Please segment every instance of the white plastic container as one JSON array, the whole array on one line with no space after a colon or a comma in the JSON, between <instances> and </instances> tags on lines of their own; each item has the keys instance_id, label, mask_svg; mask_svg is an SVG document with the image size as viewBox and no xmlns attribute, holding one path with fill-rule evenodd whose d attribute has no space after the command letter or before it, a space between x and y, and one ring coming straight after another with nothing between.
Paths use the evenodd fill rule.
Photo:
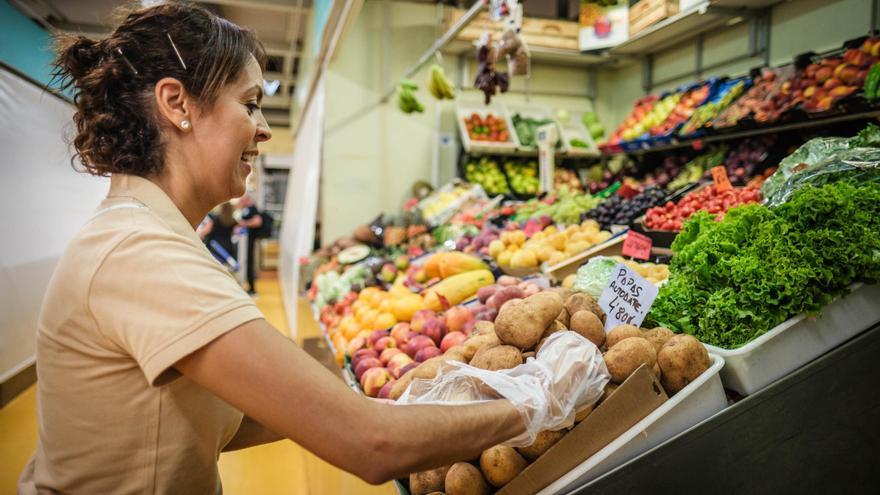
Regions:
<instances>
[{"instance_id":1,"label":"white plastic container","mask_svg":"<svg viewBox=\"0 0 880 495\"><path fill-rule=\"evenodd\" d=\"M483 102L471 101L462 101L457 105L456 118L460 133L463 146L466 152L481 153L514 154L520 146L517 136L508 112L505 106L496 101L484 106ZM473 114L478 114L482 119L491 114L502 119L507 126L508 140L504 142L499 142L476 140L471 139L466 126L465 120Z\"/></svg>"},{"instance_id":2,"label":"white plastic container","mask_svg":"<svg viewBox=\"0 0 880 495\"><path fill-rule=\"evenodd\" d=\"M809 362L865 330L880 320L880 284L866 285L854 285L849 295L837 299L823 309L818 318L799 315L788 320L740 348L729 350L706 344L708 351L721 356L725 361L725 366L720 375L725 387L744 395L752 394Z\"/></svg>"},{"instance_id":3,"label":"white plastic container","mask_svg":"<svg viewBox=\"0 0 880 495\"><path fill-rule=\"evenodd\" d=\"M593 479L628 461L680 433L692 427L727 407L727 401L719 375L725 360L710 353L711 366L694 381L628 430L568 473L540 491L541 495L564 493Z\"/></svg>"}]
</instances>

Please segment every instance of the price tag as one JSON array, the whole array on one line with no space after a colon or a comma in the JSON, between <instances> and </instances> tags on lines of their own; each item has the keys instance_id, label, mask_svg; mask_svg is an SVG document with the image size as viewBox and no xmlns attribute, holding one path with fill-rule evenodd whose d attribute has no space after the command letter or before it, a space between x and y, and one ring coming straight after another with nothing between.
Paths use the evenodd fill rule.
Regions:
<instances>
[{"instance_id":1,"label":"price tag","mask_svg":"<svg viewBox=\"0 0 880 495\"><path fill-rule=\"evenodd\" d=\"M622 323L640 326L658 294L658 288L625 265L621 263L615 267L612 278L604 289L599 299L599 305L606 312L605 332Z\"/></svg>"},{"instance_id":2,"label":"price tag","mask_svg":"<svg viewBox=\"0 0 880 495\"><path fill-rule=\"evenodd\" d=\"M732 189L732 186L730 182L724 164L711 168L711 172L716 189L719 192L723 192Z\"/></svg>"},{"instance_id":3,"label":"price tag","mask_svg":"<svg viewBox=\"0 0 880 495\"><path fill-rule=\"evenodd\" d=\"M697 139L692 142L692 148L697 151L703 150L704 146L703 142L701 139Z\"/></svg>"},{"instance_id":4,"label":"price tag","mask_svg":"<svg viewBox=\"0 0 880 495\"><path fill-rule=\"evenodd\" d=\"M650 255L652 244L651 238L635 231L629 230L622 246L622 254L636 259L645 260L650 259Z\"/></svg>"}]
</instances>

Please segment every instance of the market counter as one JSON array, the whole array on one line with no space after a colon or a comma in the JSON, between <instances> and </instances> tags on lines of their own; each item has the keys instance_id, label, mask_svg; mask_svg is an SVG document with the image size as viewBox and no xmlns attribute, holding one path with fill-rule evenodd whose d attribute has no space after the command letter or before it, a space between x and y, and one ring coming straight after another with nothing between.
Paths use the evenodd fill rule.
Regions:
<instances>
[{"instance_id":1,"label":"market counter","mask_svg":"<svg viewBox=\"0 0 880 495\"><path fill-rule=\"evenodd\" d=\"M877 451L880 446L880 395L878 391L878 357L880 353L880 323L800 369L677 436L570 493L608 494L633 493L669 494L692 493L848 493L876 493L880 483Z\"/></svg>"}]
</instances>

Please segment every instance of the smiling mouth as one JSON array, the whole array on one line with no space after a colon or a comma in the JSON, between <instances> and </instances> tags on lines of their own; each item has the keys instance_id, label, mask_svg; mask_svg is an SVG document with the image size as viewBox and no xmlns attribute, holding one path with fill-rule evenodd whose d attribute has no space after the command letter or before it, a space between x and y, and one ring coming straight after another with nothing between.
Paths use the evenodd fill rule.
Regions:
<instances>
[{"instance_id":1,"label":"smiling mouth","mask_svg":"<svg viewBox=\"0 0 880 495\"><path fill-rule=\"evenodd\" d=\"M240 162L243 168L246 168L249 172L253 168L255 160L259 153L256 151L251 152L246 152L242 154L240 158Z\"/></svg>"}]
</instances>

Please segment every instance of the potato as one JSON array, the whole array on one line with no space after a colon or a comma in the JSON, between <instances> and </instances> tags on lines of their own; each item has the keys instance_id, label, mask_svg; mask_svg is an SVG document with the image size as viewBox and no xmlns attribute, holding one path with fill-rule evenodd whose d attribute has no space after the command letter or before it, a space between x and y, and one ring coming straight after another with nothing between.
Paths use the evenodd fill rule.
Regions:
<instances>
[{"instance_id":1,"label":"potato","mask_svg":"<svg viewBox=\"0 0 880 495\"><path fill-rule=\"evenodd\" d=\"M579 423L588 417L593 410L595 406L591 405L577 412L575 418L575 423Z\"/></svg>"},{"instance_id":2,"label":"potato","mask_svg":"<svg viewBox=\"0 0 880 495\"><path fill-rule=\"evenodd\" d=\"M489 333L495 333L494 323L490 321L485 321L481 320L476 322L472 331L469 337L472 337Z\"/></svg>"},{"instance_id":3,"label":"potato","mask_svg":"<svg viewBox=\"0 0 880 495\"><path fill-rule=\"evenodd\" d=\"M419 368L416 368L409 371L403 375L400 379L396 380L389 394L389 398L396 401L400 397L413 381L415 372Z\"/></svg>"},{"instance_id":4,"label":"potato","mask_svg":"<svg viewBox=\"0 0 880 495\"><path fill-rule=\"evenodd\" d=\"M440 491L444 491L444 485L447 474L450 468L449 466L411 474L409 478L410 491L412 495L426 495L432 492Z\"/></svg>"},{"instance_id":5,"label":"potato","mask_svg":"<svg viewBox=\"0 0 880 495\"><path fill-rule=\"evenodd\" d=\"M478 350L487 346L493 346L501 344L498 337L494 332L470 337L462 344L464 357L469 363Z\"/></svg>"},{"instance_id":6,"label":"potato","mask_svg":"<svg viewBox=\"0 0 880 495\"><path fill-rule=\"evenodd\" d=\"M679 391L710 367L710 361L707 350L697 339L690 335L680 334L669 338L658 353L658 363L662 371L661 383L668 394L673 394Z\"/></svg>"},{"instance_id":7,"label":"potato","mask_svg":"<svg viewBox=\"0 0 880 495\"><path fill-rule=\"evenodd\" d=\"M523 362L523 358L521 352L515 347L507 345L501 345L497 346L490 346L484 347L476 352L469 364L477 368L495 371L505 369L511 369Z\"/></svg>"},{"instance_id":8,"label":"potato","mask_svg":"<svg viewBox=\"0 0 880 495\"><path fill-rule=\"evenodd\" d=\"M450 348L443 354L444 361L455 361L468 363L465 358L464 345L458 345Z\"/></svg>"},{"instance_id":9,"label":"potato","mask_svg":"<svg viewBox=\"0 0 880 495\"><path fill-rule=\"evenodd\" d=\"M577 293L574 289L562 287L554 288L549 290L555 292L560 296L563 301L567 301L570 296Z\"/></svg>"},{"instance_id":10,"label":"potato","mask_svg":"<svg viewBox=\"0 0 880 495\"><path fill-rule=\"evenodd\" d=\"M675 335L672 331L664 327L656 327L656 328L643 332L642 336L654 345L655 350L658 354L661 348L668 340L670 338Z\"/></svg>"},{"instance_id":11,"label":"potato","mask_svg":"<svg viewBox=\"0 0 880 495\"><path fill-rule=\"evenodd\" d=\"M528 358L537 356L535 351L530 351L522 354L523 358L523 362L525 362Z\"/></svg>"},{"instance_id":12,"label":"potato","mask_svg":"<svg viewBox=\"0 0 880 495\"><path fill-rule=\"evenodd\" d=\"M496 318L495 325L496 334L502 343L515 346L521 350L531 349L538 343L547 327L561 311L563 305L562 300L555 292L542 292L521 300L513 300L504 306Z\"/></svg>"},{"instance_id":13,"label":"potato","mask_svg":"<svg viewBox=\"0 0 880 495\"><path fill-rule=\"evenodd\" d=\"M595 314L590 311L581 310L573 314L571 318L570 328L596 345L601 348L605 342L606 334L604 327L601 321Z\"/></svg>"},{"instance_id":14,"label":"potato","mask_svg":"<svg viewBox=\"0 0 880 495\"><path fill-rule=\"evenodd\" d=\"M520 447L516 449L523 457L532 462L542 455L548 450L557 442L568 433L568 430L551 431L548 430L539 432L534 443L525 447Z\"/></svg>"},{"instance_id":15,"label":"potato","mask_svg":"<svg viewBox=\"0 0 880 495\"><path fill-rule=\"evenodd\" d=\"M657 361L656 352L650 342L640 337L631 337L621 341L608 350L604 357L606 365L611 376L612 383L620 384L624 382L640 365L645 364L651 369Z\"/></svg>"},{"instance_id":16,"label":"potato","mask_svg":"<svg viewBox=\"0 0 880 495\"><path fill-rule=\"evenodd\" d=\"M564 305L569 314L572 315L577 312L583 310L592 311L604 324L605 318L605 314L595 299L591 296L587 294L578 292L578 293L573 294L566 300Z\"/></svg>"},{"instance_id":17,"label":"potato","mask_svg":"<svg viewBox=\"0 0 880 495\"><path fill-rule=\"evenodd\" d=\"M570 322L570 315L567 310L563 307L559 314L555 319L560 322L567 328L569 328Z\"/></svg>"},{"instance_id":18,"label":"potato","mask_svg":"<svg viewBox=\"0 0 880 495\"><path fill-rule=\"evenodd\" d=\"M555 320L549 324L542 335L542 340L547 337L555 333L562 331L566 331L569 329L558 320Z\"/></svg>"},{"instance_id":19,"label":"potato","mask_svg":"<svg viewBox=\"0 0 880 495\"><path fill-rule=\"evenodd\" d=\"M514 448L504 445L497 445L484 451L480 457L479 464L483 474L490 484L498 488L504 486L518 475L527 466L527 462Z\"/></svg>"},{"instance_id":20,"label":"potato","mask_svg":"<svg viewBox=\"0 0 880 495\"><path fill-rule=\"evenodd\" d=\"M470 463L462 462L458 462L451 466L445 476L445 489L447 495L487 495L491 492L489 486L479 469Z\"/></svg>"},{"instance_id":21,"label":"potato","mask_svg":"<svg viewBox=\"0 0 880 495\"><path fill-rule=\"evenodd\" d=\"M611 329L606 336L606 345L609 350L621 341L628 338L637 337L644 338L644 334L638 327L627 324L619 324Z\"/></svg>"}]
</instances>

